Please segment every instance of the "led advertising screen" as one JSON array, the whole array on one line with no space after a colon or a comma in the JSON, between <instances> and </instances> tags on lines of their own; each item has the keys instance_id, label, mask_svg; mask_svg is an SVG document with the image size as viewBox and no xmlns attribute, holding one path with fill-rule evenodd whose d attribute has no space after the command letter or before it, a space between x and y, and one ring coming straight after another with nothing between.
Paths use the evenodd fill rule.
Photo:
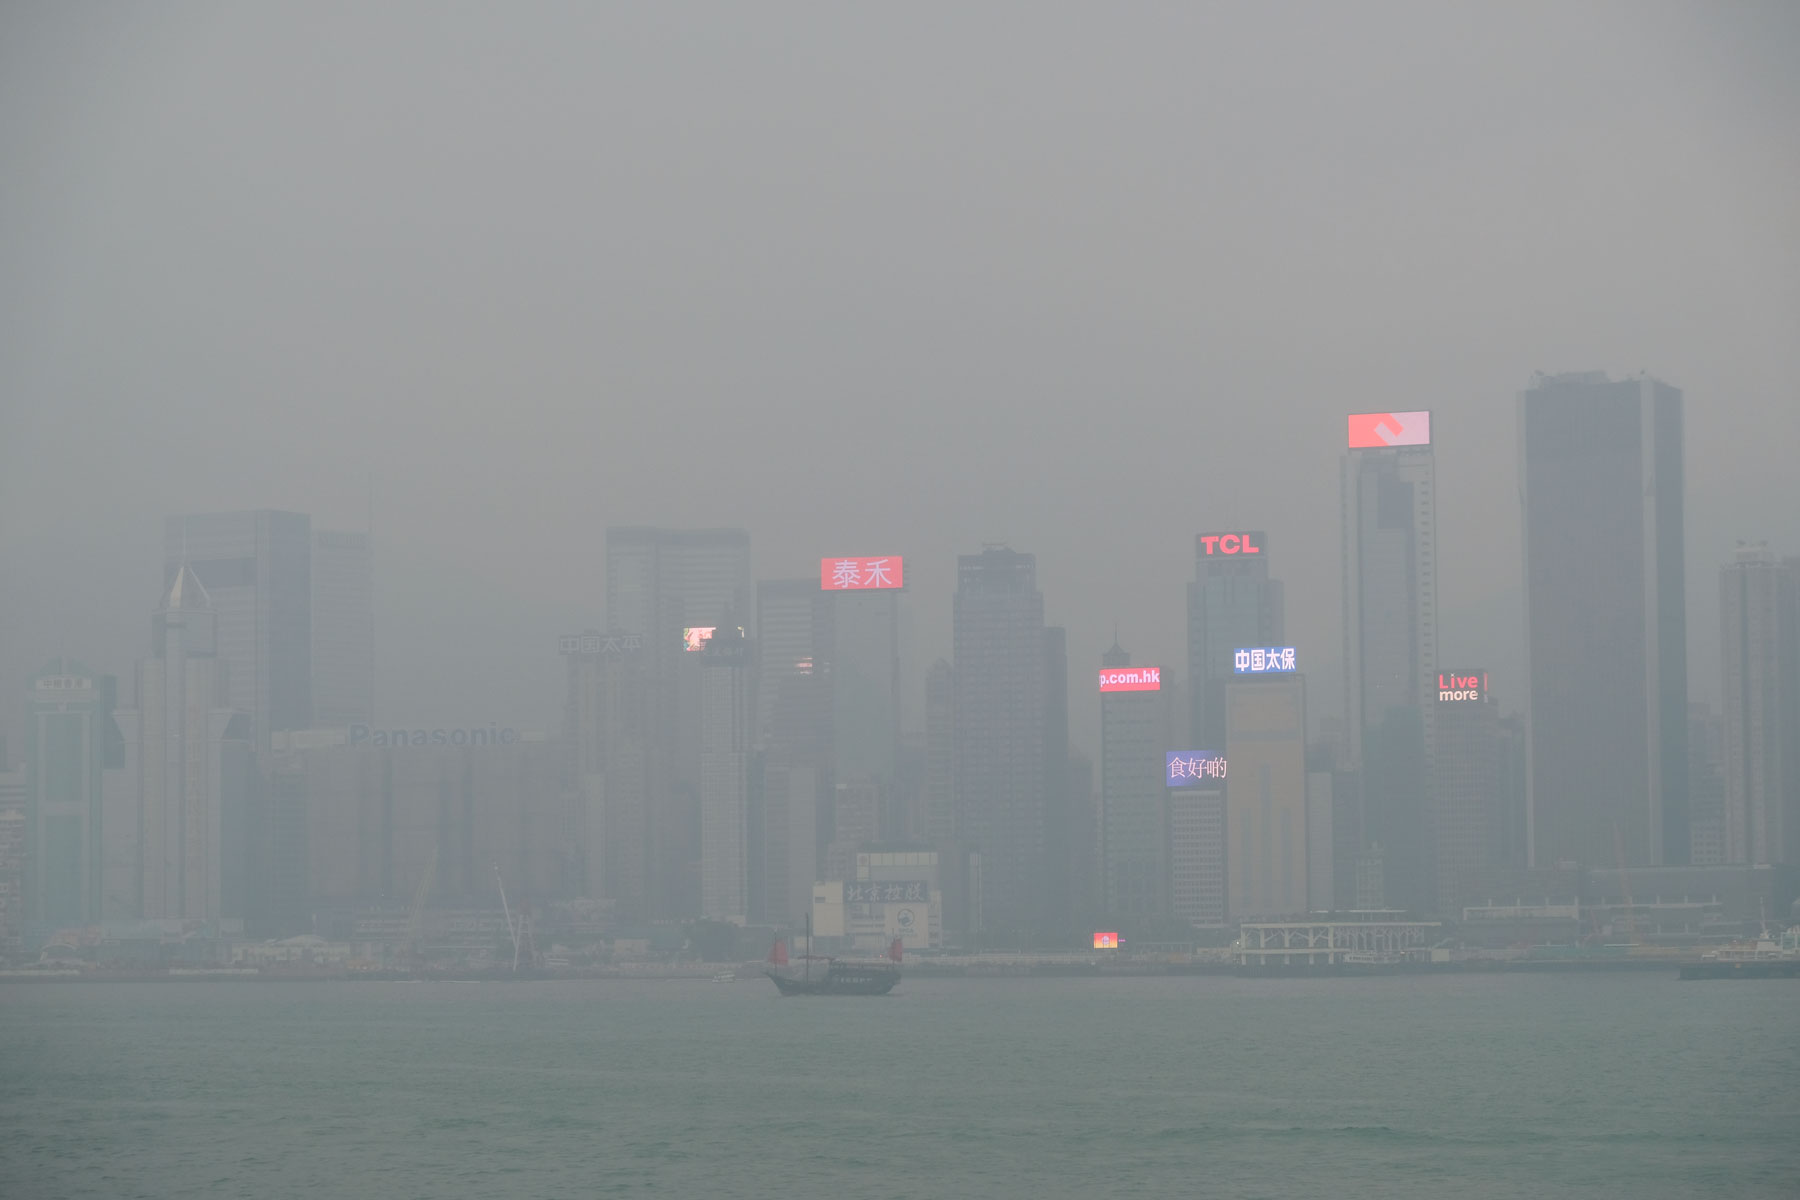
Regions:
<instances>
[{"instance_id":1,"label":"led advertising screen","mask_svg":"<svg viewBox=\"0 0 1800 1200\"><path fill-rule=\"evenodd\" d=\"M1353 414L1348 417L1348 449L1384 448L1402 446L1423 446L1431 444L1429 411Z\"/></svg>"},{"instance_id":2,"label":"led advertising screen","mask_svg":"<svg viewBox=\"0 0 1800 1200\"><path fill-rule=\"evenodd\" d=\"M1262 548L1266 536L1260 531L1248 532L1206 533L1197 535L1196 541L1199 557L1260 556L1263 552Z\"/></svg>"},{"instance_id":3,"label":"led advertising screen","mask_svg":"<svg viewBox=\"0 0 1800 1200\"><path fill-rule=\"evenodd\" d=\"M1154 691L1160 691L1160 667L1127 667L1103 669L1099 671L1099 689L1101 693Z\"/></svg>"},{"instance_id":4,"label":"led advertising screen","mask_svg":"<svg viewBox=\"0 0 1800 1200\"><path fill-rule=\"evenodd\" d=\"M896 589L903 587L903 560L901 556L852 558L822 558L820 568L821 588L825 590L851 590Z\"/></svg>"},{"instance_id":5,"label":"led advertising screen","mask_svg":"<svg viewBox=\"0 0 1800 1200\"><path fill-rule=\"evenodd\" d=\"M1479 702L1486 698L1488 687L1487 672L1479 669L1457 669L1438 673L1438 701L1443 702Z\"/></svg>"},{"instance_id":6,"label":"led advertising screen","mask_svg":"<svg viewBox=\"0 0 1800 1200\"><path fill-rule=\"evenodd\" d=\"M684 649L689 652L702 650L705 642L713 636L717 627L688 627L683 629Z\"/></svg>"},{"instance_id":7,"label":"led advertising screen","mask_svg":"<svg viewBox=\"0 0 1800 1200\"><path fill-rule=\"evenodd\" d=\"M1166 787L1190 787L1204 785L1226 779L1226 759L1224 755L1209 751L1188 751L1184 752L1166 752Z\"/></svg>"},{"instance_id":8,"label":"led advertising screen","mask_svg":"<svg viewBox=\"0 0 1800 1200\"><path fill-rule=\"evenodd\" d=\"M1096 931L1093 935L1093 949L1117 949L1119 945L1119 934L1115 932L1102 932Z\"/></svg>"},{"instance_id":9,"label":"led advertising screen","mask_svg":"<svg viewBox=\"0 0 1800 1200\"><path fill-rule=\"evenodd\" d=\"M1294 647L1253 647L1236 649L1233 660L1234 674L1259 674L1273 672L1293 672L1297 670L1296 651Z\"/></svg>"}]
</instances>

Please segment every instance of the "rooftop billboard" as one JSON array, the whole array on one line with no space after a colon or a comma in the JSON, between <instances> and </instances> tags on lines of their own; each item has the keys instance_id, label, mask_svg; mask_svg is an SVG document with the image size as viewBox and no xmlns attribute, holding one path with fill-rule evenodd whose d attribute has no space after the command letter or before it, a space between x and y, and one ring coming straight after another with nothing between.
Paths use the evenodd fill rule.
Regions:
<instances>
[{"instance_id":1,"label":"rooftop billboard","mask_svg":"<svg viewBox=\"0 0 1800 1200\"><path fill-rule=\"evenodd\" d=\"M853 558L822 558L820 564L820 583L823 590L851 590L898 589L903 587L903 558L899 556Z\"/></svg>"},{"instance_id":2,"label":"rooftop billboard","mask_svg":"<svg viewBox=\"0 0 1800 1200\"><path fill-rule=\"evenodd\" d=\"M1296 648L1292 647L1253 647L1235 649L1233 664L1235 674L1259 674L1273 672L1293 672L1297 670Z\"/></svg>"},{"instance_id":3,"label":"rooftop billboard","mask_svg":"<svg viewBox=\"0 0 1800 1200\"><path fill-rule=\"evenodd\" d=\"M1443 702L1480 702L1488 696L1488 677L1484 669L1457 669L1438 673L1438 701Z\"/></svg>"},{"instance_id":4,"label":"rooftop billboard","mask_svg":"<svg viewBox=\"0 0 1800 1200\"><path fill-rule=\"evenodd\" d=\"M1099 670L1099 689L1101 693L1152 691L1160 691L1160 667L1124 667Z\"/></svg>"},{"instance_id":5,"label":"rooftop billboard","mask_svg":"<svg viewBox=\"0 0 1800 1200\"><path fill-rule=\"evenodd\" d=\"M1185 751L1181 752L1166 752L1166 787L1193 787L1224 780L1226 776L1226 759L1224 755L1209 751Z\"/></svg>"},{"instance_id":6,"label":"rooftop billboard","mask_svg":"<svg viewBox=\"0 0 1800 1200\"><path fill-rule=\"evenodd\" d=\"M1360 449L1431 445L1429 410L1423 411L1353 414L1348 417L1348 449Z\"/></svg>"},{"instance_id":7,"label":"rooftop billboard","mask_svg":"<svg viewBox=\"0 0 1800 1200\"><path fill-rule=\"evenodd\" d=\"M1246 532L1208 533L1197 535L1196 543L1200 557L1237 556L1258 556L1263 553L1262 546L1266 536L1260 531Z\"/></svg>"},{"instance_id":8,"label":"rooftop billboard","mask_svg":"<svg viewBox=\"0 0 1800 1200\"><path fill-rule=\"evenodd\" d=\"M683 631L684 649L689 652L702 650L705 642L713 636L717 627L686 627Z\"/></svg>"},{"instance_id":9,"label":"rooftop billboard","mask_svg":"<svg viewBox=\"0 0 1800 1200\"><path fill-rule=\"evenodd\" d=\"M1093 935L1093 949L1119 949L1119 934L1115 932L1104 932L1096 931Z\"/></svg>"}]
</instances>

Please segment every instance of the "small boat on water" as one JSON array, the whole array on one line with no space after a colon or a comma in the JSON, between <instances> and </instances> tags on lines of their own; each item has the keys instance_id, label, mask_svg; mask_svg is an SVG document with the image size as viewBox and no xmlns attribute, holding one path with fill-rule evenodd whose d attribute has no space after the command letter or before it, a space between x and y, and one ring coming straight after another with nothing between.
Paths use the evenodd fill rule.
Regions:
<instances>
[{"instance_id":1,"label":"small boat on water","mask_svg":"<svg viewBox=\"0 0 1800 1200\"><path fill-rule=\"evenodd\" d=\"M716 983L725 983L735 981L737 977L734 971L727 970L715 973L712 977L712 981Z\"/></svg>"},{"instance_id":2,"label":"small boat on water","mask_svg":"<svg viewBox=\"0 0 1800 1200\"><path fill-rule=\"evenodd\" d=\"M1683 980L1733 978L1800 978L1800 925L1788 929L1777 938L1772 936L1765 925L1760 938L1729 943L1703 955L1701 961L1681 966L1680 976Z\"/></svg>"},{"instance_id":3,"label":"small boat on water","mask_svg":"<svg viewBox=\"0 0 1800 1200\"><path fill-rule=\"evenodd\" d=\"M778 938L772 947L766 972L783 996L808 995L839 995L876 996L888 994L899 982L901 974L902 940L896 937L890 945L887 958L882 960L840 960L831 956L815 956L810 953L810 916L807 921L807 953L802 956L801 966L797 971L789 964L785 940Z\"/></svg>"}]
</instances>

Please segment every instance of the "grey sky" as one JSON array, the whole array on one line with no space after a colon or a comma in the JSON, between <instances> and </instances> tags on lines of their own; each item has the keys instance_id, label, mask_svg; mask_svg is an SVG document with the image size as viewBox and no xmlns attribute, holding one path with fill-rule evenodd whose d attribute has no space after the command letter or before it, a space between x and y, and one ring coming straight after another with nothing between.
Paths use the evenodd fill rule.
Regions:
<instances>
[{"instance_id":1,"label":"grey sky","mask_svg":"<svg viewBox=\"0 0 1800 1200\"><path fill-rule=\"evenodd\" d=\"M1491 665L1503 705L1516 705L1521 637L1513 397L1535 369L1649 370L1687 392L1689 614L1695 697L1717 696L1717 565L1742 535L1800 553L1800 83L1800 10L1781 4L1170 6L843 6L43 5L9 5L0 23L0 731L16 732L25 678L58 649L128 679L146 650L165 512L263 507L309 510L324 527L362 528L374 476L380 717L400 723L556 725L563 691L554 634L600 622L605 524L746 525L760 577L808 574L820 553L905 553L919 657L947 654L954 555L998 539L1037 553L1049 619L1068 625L1075 742L1095 742L1091 673L1114 623L1138 660L1179 667L1194 533L1231 526L1267 529L1317 711L1339 707L1337 463L1346 411L1430 407L1437 414L1444 664Z\"/></svg>"}]
</instances>

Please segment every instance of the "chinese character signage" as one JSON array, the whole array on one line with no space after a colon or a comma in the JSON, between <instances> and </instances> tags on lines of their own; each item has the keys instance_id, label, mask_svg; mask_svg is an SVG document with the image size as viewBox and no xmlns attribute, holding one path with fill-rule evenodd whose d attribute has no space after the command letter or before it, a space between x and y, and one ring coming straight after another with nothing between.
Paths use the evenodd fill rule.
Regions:
<instances>
[{"instance_id":1,"label":"chinese character signage","mask_svg":"<svg viewBox=\"0 0 1800 1200\"><path fill-rule=\"evenodd\" d=\"M1273 672L1293 672L1297 670L1295 647L1253 647L1236 649L1233 660L1234 674L1257 674Z\"/></svg>"},{"instance_id":2,"label":"chinese character signage","mask_svg":"<svg viewBox=\"0 0 1800 1200\"><path fill-rule=\"evenodd\" d=\"M925 881L911 881L888 883L863 883L849 882L845 884L844 900L846 904L911 903L919 904L928 902L927 887Z\"/></svg>"},{"instance_id":3,"label":"chinese character signage","mask_svg":"<svg viewBox=\"0 0 1800 1200\"><path fill-rule=\"evenodd\" d=\"M1196 542L1200 557L1259 556L1263 553L1262 547L1266 536L1259 532L1210 533L1197 535Z\"/></svg>"},{"instance_id":4,"label":"chinese character signage","mask_svg":"<svg viewBox=\"0 0 1800 1200\"><path fill-rule=\"evenodd\" d=\"M825 590L849 590L898 589L903 587L903 559L899 555L873 558L822 558L820 568L821 588Z\"/></svg>"},{"instance_id":5,"label":"chinese character signage","mask_svg":"<svg viewBox=\"0 0 1800 1200\"><path fill-rule=\"evenodd\" d=\"M1093 935L1093 949L1117 949L1119 945L1119 934L1115 932L1102 932L1096 931Z\"/></svg>"},{"instance_id":6,"label":"chinese character signage","mask_svg":"<svg viewBox=\"0 0 1800 1200\"><path fill-rule=\"evenodd\" d=\"M1136 667L1103 669L1099 673L1099 689L1101 693L1119 692L1160 691L1160 667Z\"/></svg>"},{"instance_id":7,"label":"chinese character signage","mask_svg":"<svg viewBox=\"0 0 1800 1200\"><path fill-rule=\"evenodd\" d=\"M1226 777L1226 760L1223 755L1212 752L1166 752L1166 787L1184 787L1201 786L1223 781Z\"/></svg>"},{"instance_id":8,"label":"chinese character signage","mask_svg":"<svg viewBox=\"0 0 1800 1200\"><path fill-rule=\"evenodd\" d=\"M1460 669L1438 673L1438 701L1443 702L1456 702L1481 701L1486 697L1488 684L1486 671L1474 669Z\"/></svg>"},{"instance_id":9,"label":"chinese character signage","mask_svg":"<svg viewBox=\"0 0 1800 1200\"><path fill-rule=\"evenodd\" d=\"M1431 444L1429 411L1353 414L1348 417L1348 449L1383 448L1401 446L1425 446Z\"/></svg>"}]
</instances>

